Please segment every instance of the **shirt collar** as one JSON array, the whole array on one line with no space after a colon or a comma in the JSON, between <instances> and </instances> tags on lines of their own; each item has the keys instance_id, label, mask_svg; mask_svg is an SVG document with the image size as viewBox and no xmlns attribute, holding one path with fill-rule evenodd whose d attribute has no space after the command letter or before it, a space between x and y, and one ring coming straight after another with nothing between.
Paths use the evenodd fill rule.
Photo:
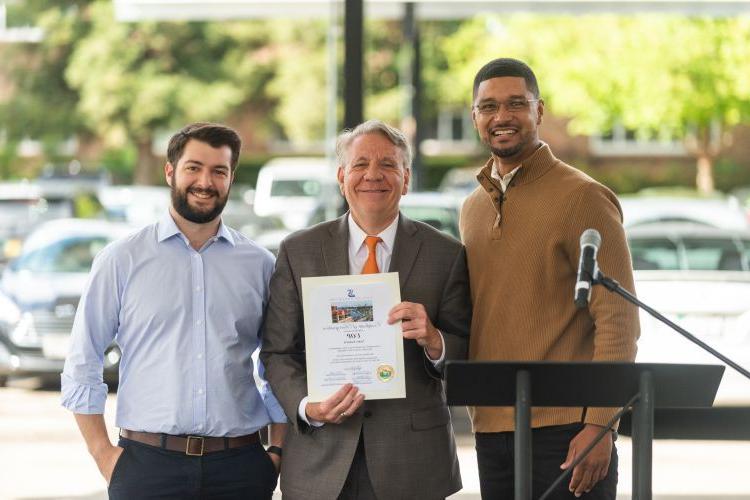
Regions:
<instances>
[{"instance_id":1,"label":"shirt collar","mask_svg":"<svg viewBox=\"0 0 750 500\"><path fill-rule=\"evenodd\" d=\"M503 175L498 171L497 165L493 161L493 165L490 172L491 177L499 182L504 191L506 190L512 179L522 166L522 164L519 165L507 174Z\"/></svg>"},{"instance_id":2,"label":"shirt collar","mask_svg":"<svg viewBox=\"0 0 750 500\"><path fill-rule=\"evenodd\" d=\"M362 246L368 234L363 231L357 224L350 213L348 216L349 238L349 246L353 253L356 253ZM373 236L380 237L387 252L392 252L393 247L395 240L400 214L399 214L388 227L378 234Z\"/></svg>"},{"instance_id":3,"label":"shirt collar","mask_svg":"<svg viewBox=\"0 0 750 500\"><path fill-rule=\"evenodd\" d=\"M187 239L178 227L168 210L158 221L157 226L158 242L162 242L176 235L180 235L186 242ZM217 234L217 238L227 241L230 245L235 246L235 241L227 226L226 226L221 219Z\"/></svg>"}]
</instances>

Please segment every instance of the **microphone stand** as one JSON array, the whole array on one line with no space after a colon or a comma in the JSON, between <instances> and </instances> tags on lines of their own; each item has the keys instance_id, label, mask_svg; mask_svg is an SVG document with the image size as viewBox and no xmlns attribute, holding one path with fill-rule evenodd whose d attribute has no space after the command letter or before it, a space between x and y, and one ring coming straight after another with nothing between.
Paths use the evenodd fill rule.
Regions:
<instances>
[{"instance_id":1,"label":"microphone stand","mask_svg":"<svg viewBox=\"0 0 750 500\"><path fill-rule=\"evenodd\" d=\"M673 322L657 311L641 301L635 296L622 287L616 280L606 277L600 270L596 270L592 285L601 284L608 290L619 295L629 302L641 308L660 321L673 329L689 340L725 363L750 380L750 372L737 363L728 358L724 355L702 341L680 326Z\"/></svg>"},{"instance_id":2,"label":"microphone stand","mask_svg":"<svg viewBox=\"0 0 750 500\"><path fill-rule=\"evenodd\" d=\"M750 380L750 371L725 356L655 310L641 301L635 296L621 286L617 281L606 276L596 266L591 281L592 286L600 284L610 291L619 295L629 302L644 310L657 319L670 327L692 342L722 361ZM545 500L552 494L554 490L590 452L594 447L607 433L619 418L637 401L643 396L639 393L622 408L576 459L567 470L560 474L556 479L538 499Z\"/></svg>"}]
</instances>

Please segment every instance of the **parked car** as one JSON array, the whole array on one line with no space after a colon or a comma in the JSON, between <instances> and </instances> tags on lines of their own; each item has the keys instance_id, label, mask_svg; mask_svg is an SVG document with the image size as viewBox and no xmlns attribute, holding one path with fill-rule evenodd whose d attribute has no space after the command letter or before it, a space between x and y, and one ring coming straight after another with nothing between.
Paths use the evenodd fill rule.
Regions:
<instances>
[{"instance_id":1,"label":"parked car","mask_svg":"<svg viewBox=\"0 0 750 500\"><path fill-rule=\"evenodd\" d=\"M627 233L632 256L636 291L640 299L731 359L746 367L750 367L750 230L722 229L683 223L682 224L652 225L628 229ZM638 343L637 362L651 362L723 364L718 360L645 312L641 311L641 337ZM750 382L732 369L727 367L715 402L721 405L750 406Z\"/></svg>"},{"instance_id":2,"label":"parked car","mask_svg":"<svg viewBox=\"0 0 750 500\"><path fill-rule=\"evenodd\" d=\"M640 195L619 197L623 212L625 228L651 224L678 223L682 222L698 224L706 226L731 229L750 229L750 222L737 198L720 195L708 197L690 196L684 196L650 195L646 192Z\"/></svg>"},{"instance_id":3,"label":"parked car","mask_svg":"<svg viewBox=\"0 0 750 500\"><path fill-rule=\"evenodd\" d=\"M94 257L108 243L131 232L132 226L100 220L61 219L44 223L28 236L23 245L20 256L11 262L3 272L0 287L0 377L12 375L37 375L48 381L58 381L68 349L71 329L80 297L85 286ZM120 355L119 348L113 343L105 354L105 380L116 382Z\"/></svg>"},{"instance_id":4,"label":"parked car","mask_svg":"<svg viewBox=\"0 0 750 500\"><path fill-rule=\"evenodd\" d=\"M253 205L256 214L261 217L274 216L281 218L285 226L291 230L296 230L304 227L321 199L331 196L336 196L338 190L333 167L325 158L318 157L278 158L271 160L260 169L256 185Z\"/></svg>"},{"instance_id":5,"label":"parked car","mask_svg":"<svg viewBox=\"0 0 750 500\"><path fill-rule=\"evenodd\" d=\"M466 196L472 192L479 184L477 179L477 175L481 168L479 165L474 167L469 167L453 168L448 171L442 179L438 189L440 192L455 195Z\"/></svg>"},{"instance_id":6,"label":"parked car","mask_svg":"<svg viewBox=\"0 0 750 500\"><path fill-rule=\"evenodd\" d=\"M170 189L165 186L151 186L107 185L101 187L97 192L98 197L104 209L107 218L114 221L123 221L136 226L143 226L156 221L160 217L167 211L170 204Z\"/></svg>"},{"instance_id":7,"label":"parked car","mask_svg":"<svg viewBox=\"0 0 750 500\"><path fill-rule=\"evenodd\" d=\"M0 183L0 264L3 264L20 253L21 244L26 235L38 224L44 221L62 217L71 217L74 209L72 200L56 198L50 199L43 197L41 188L36 184L23 181Z\"/></svg>"}]
</instances>

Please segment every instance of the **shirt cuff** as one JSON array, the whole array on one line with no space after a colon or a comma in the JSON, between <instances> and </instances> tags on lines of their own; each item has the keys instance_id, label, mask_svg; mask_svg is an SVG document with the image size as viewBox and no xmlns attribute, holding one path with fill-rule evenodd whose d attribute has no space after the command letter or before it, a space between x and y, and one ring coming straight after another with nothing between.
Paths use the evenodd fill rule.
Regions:
<instances>
[{"instance_id":1,"label":"shirt cuff","mask_svg":"<svg viewBox=\"0 0 750 500\"><path fill-rule=\"evenodd\" d=\"M442 349L440 357L436 360L431 359L427 352L427 348L424 348L425 355L435 368L440 368L445 360L445 341L442 332L437 328L438 335L439 334L441 339Z\"/></svg>"},{"instance_id":2,"label":"shirt cuff","mask_svg":"<svg viewBox=\"0 0 750 500\"><path fill-rule=\"evenodd\" d=\"M105 383L93 385L80 384L64 372L61 376L61 402L62 406L75 413L82 414L104 414L108 388Z\"/></svg>"},{"instance_id":3,"label":"shirt cuff","mask_svg":"<svg viewBox=\"0 0 750 500\"><path fill-rule=\"evenodd\" d=\"M300 402L298 409L298 414L300 419L304 422L313 427L322 427L325 423L312 419L308 419L305 410L307 404L309 399L306 395Z\"/></svg>"}]
</instances>

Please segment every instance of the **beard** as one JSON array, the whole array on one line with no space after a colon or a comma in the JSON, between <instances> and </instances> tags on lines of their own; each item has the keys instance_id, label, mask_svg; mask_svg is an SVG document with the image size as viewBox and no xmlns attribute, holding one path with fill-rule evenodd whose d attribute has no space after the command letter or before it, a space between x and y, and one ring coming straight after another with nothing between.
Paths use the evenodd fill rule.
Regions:
<instances>
[{"instance_id":1,"label":"beard","mask_svg":"<svg viewBox=\"0 0 750 500\"><path fill-rule=\"evenodd\" d=\"M213 189L189 188L183 191L179 190L175 187L175 181L170 188L173 207L180 216L191 222L198 224L202 224L210 222L217 218L222 212L228 200L229 190L222 199L217 191ZM197 194L207 194L215 197L215 202L213 206L206 209L202 209L189 205L188 196L190 192Z\"/></svg>"},{"instance_id":2,"label":"beard","mask_svg":"<svg viewBox=\"0 0 750 500\"><path fill-rule=\"evenodd\" d=\"M522 151L524 147L524 143L520 143L512 147L502 149L490 147L492 154L500 158L505 158L512 157L516 155Z\"/></svg>"}]
</instances>

